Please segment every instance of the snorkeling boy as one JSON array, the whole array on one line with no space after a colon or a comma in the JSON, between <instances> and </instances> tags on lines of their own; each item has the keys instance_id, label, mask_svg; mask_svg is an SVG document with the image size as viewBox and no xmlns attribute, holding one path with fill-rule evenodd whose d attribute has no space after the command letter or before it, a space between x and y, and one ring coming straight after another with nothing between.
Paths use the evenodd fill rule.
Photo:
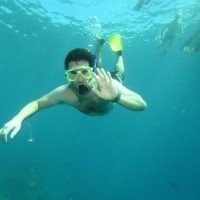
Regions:
<instances>
[{"instance_id":1,"label":"snorkeling boy","mask_svg":"<svg viewBox=\"0 0 200 200\"><path fill-rule=\"evenodd\" d=\"M77 48L69 52L65 59L66 78L70 83L58 87L49 93L38 99L31 102L24 106L20 112L11 120L4 125L0 130L1 137L6 144L7 140L7 136L10 132L10 138L14 137L20 129L23 121L32 115L43 109L60 104L64 103L76 108L83 113L89 115L105 115L111 111L116 103L121 105L126 108L131 110L140 111L145 110L147 106L145 102L140 95L124 87L122 83L123 79L124 67L122 55L122 47L119 35L116 37L110 37L110 41L115 40L113 46L117 44L119 48L114 50L117 56L117 63L113 72L107 72L101 67L102 63L101 54L101 48L105 41L101 38L97 38L97 46L96 55L98 59L98 65L96 69L96 73L94 72L96 63L93 55L86 49Z\"/></svg>"}]
</instances>

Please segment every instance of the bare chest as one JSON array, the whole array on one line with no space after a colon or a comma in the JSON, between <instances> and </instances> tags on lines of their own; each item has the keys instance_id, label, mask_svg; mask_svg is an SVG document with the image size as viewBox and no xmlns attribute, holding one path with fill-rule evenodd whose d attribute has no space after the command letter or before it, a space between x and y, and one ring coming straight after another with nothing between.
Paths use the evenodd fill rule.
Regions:
<instances>
[{"instance_id":1,"label":"bare chest","mask_svg":"<svg viewBox=\"0 0 200 200\"><path fill-rule=\"evenodd\" d=\"M113 107L113 103L112 102L103 100L98 97L93 97L93 98L82 100L78 100L75 107L82 112L88 115L104 115L108 113L112 108Z\"/></svg>"},{"instance_id":2,"label":"bare chest","mask_svg":"<svg viewBox=\"0 0 200 200\"><path fill-rule=\"evenodd\" d=\"M100 98L95 94L93 93L92 92L86 95L82 96L76 95L69 87L68 89L64 96L63 101L64 102L74 107L80 111L81 112L88 115L104 115L111 111L112 107L113 109L113 104L111 101L107 101Z\"/></svg>"}]
</instances>

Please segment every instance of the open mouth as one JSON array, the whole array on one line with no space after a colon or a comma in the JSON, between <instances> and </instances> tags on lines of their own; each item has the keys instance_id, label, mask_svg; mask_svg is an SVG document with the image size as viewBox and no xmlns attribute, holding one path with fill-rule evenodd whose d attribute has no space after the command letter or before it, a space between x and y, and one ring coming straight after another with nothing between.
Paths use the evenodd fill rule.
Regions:
<instances>
[{"instance_id":1,"label":"open mouth","mask_svg":"<svg viewBox=\"0 0 200 200\"><path fill-rule=\"evenodd\" d=\"M80 95L82 95L86 93L88 91L88 87L84 85L79 85L78 90Z\"/></svg>"}]
</instances>

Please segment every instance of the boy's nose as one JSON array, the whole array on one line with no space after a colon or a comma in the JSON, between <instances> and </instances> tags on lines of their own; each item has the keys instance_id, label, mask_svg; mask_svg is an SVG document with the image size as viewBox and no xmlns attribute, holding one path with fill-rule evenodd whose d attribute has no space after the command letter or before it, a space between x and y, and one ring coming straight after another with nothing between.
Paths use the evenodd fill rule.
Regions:
<instances>
[{"instance_id":1,"label":"boy's nose","mask_svg":"<svg viewBox=\"0 0 200 200\"><path fill-rule=\"evenodd\" d=\"M81 74L78 74L78 82L82 82L83 80L83 78Z\"/></svg>"}]
</instances>

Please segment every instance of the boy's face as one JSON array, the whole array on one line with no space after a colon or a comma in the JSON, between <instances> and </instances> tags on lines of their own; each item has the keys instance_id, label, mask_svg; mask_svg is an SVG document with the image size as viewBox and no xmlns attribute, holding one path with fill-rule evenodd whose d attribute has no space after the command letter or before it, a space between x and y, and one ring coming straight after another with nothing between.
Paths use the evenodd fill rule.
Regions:
<instances>
[{"instance_id":1,"label":"boy's face","mask_svg":"<svg viewBox=\"0 0 200 200\"><path fill-rule=\"evenodd\" d=\"M88 92L88 82L91 80L92 76L92 69L93 68L89 67L89 62L85 60L82 60L78 61L70 61L68 65L69 66L69 70L67 70L66 75L69 81L70 78L72 80L70 81L73 86L79 93L79 94L83 95L87 90Z\"/></svg>"}]
</instances>

